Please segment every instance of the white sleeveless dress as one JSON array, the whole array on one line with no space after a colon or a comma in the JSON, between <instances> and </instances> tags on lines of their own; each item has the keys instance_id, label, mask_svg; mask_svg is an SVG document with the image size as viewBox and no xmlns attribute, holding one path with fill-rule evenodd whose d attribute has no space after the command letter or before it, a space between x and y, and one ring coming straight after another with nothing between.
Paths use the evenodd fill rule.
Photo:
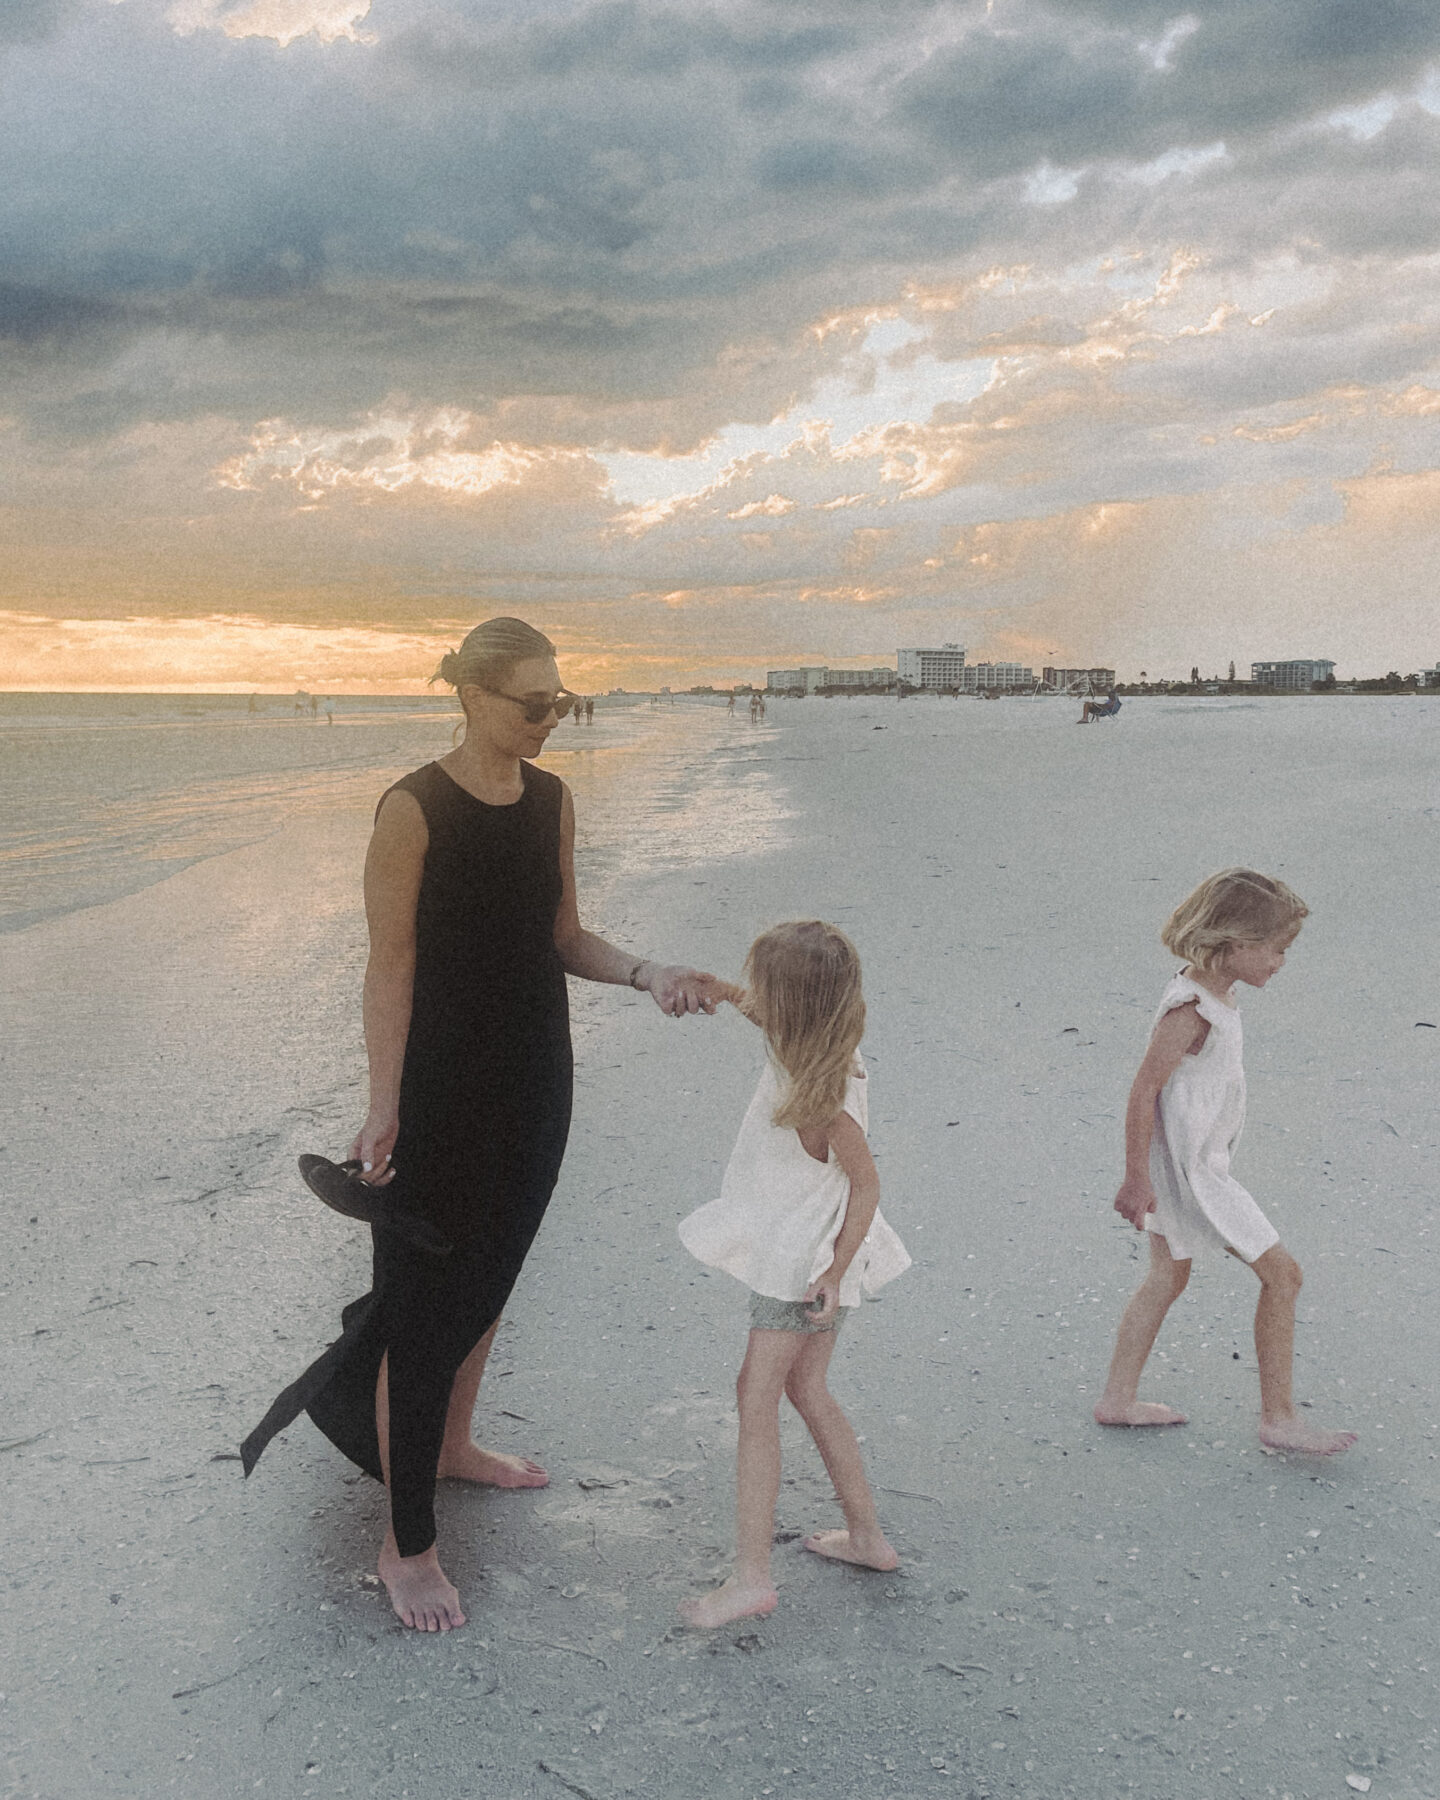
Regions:
<instances>
[{"instance_id":1,"label":"white sleeveless dress","mask_svg":"<svg viewBox=\"0 0 1440 1800\"><path fill-rule=\"evenodd\" d=\"M756 1294L797 1302L830 1265L848 1205L851 1182L832 1151L824 1164L808 1154L794 1129L776 1127L772 1118L781 1096L780 1074L768 1058L723 1178L720 1197L694 1211L678 1225L682 1244L701 1262L734 1275ZM911 1265L903 1245L878 1209L867 1234L841 1280L840 1305L852 1306ZM866 1132L868 1121L868 1079L859 1072L849 1079L843 1108Z\"/></svg>"},{"instance_id":2,"label":"white sleeveless dress","mask_svg":"<svg viewBox=\"0 0 1440 1800\"><path fill-rule=\"evenodd\" d=\"M1279 1235L1250 1194L1230 1173L1230 1158L1241 1134L1246 1112L1246 1090L1242 1059L1243 1038L1240 1013L1187 976L1178 973L1165 988L1155 1023L1169 1011L1193 1001L1210 1028L1198 1054L1184 1056L1157 1099L1155 1128L1150 1153L1150 1175L1158 1209L1146 1219L1147 1228L1164 1236L1173 1259L1187 1260L1201 1250L1233 1248L1248 1264L1279 1242Z\"/></svg>"}]
</instances>

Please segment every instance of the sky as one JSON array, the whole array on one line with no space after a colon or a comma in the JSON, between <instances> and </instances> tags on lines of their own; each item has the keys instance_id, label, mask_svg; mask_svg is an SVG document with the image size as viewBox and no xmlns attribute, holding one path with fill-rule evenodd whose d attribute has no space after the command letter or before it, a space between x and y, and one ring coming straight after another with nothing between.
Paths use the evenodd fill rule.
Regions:
<instances>
[{"instance_id":1,"label":"sky","mask_svg":"<svg viewBox=\"0 0 1440 1800\"><path fill-rule=\"evenodd\" d=\"M1425 0L304 0L0 0L0 686L407 687L482 617L513 612L550 634L572 687L722 684L796 662L891 663L898 646L961 642L971 654L1177 677L1275 657L1329 657L1342 678L1440 663L1440 6Z\"/></svg>"}]
</instances>

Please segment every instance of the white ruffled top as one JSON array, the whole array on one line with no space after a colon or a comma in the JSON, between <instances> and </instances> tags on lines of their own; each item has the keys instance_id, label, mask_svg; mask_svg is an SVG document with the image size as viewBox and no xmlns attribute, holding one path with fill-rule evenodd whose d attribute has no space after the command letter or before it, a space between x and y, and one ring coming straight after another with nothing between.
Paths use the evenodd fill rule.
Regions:
<instances>
[{"instance_id":1,"label":"white ruffled top","mask_svg":"<svg viewBox=\"0 0 1440 1800\"><path fill-rule=\"evenodd\" d=\"M720 1197L695 1211L679 1224L680 1240L699 1261L735 1276L757 1294L797 1302L830 1265L849 1202L851 1181L832 1151L824 1163L807 1153L796 1130L775 1126L772 1116L781 1101L782 1077L768 1058L723 1178ZM878 1208L866 1236L841 1280L840 1305L852 1306L910 1266L911 1259ZM843 1108L866 1132L868 1123L868 1079L858 1067L849 1079Z\"/></svg>"}]
</instances>

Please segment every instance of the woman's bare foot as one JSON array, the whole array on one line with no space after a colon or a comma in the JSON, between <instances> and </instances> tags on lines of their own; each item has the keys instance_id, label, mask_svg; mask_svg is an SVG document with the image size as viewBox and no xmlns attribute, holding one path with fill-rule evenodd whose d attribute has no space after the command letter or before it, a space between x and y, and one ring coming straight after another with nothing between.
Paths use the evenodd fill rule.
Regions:
<instances>
[{"instance_id":1,"label":"woman's bare foot","mask_svg":"<svg viewBox=\"0 0 1440 1800\"><path fill-rule=\"evenodd\" d=\"M777 1592L770 1583L743 1584L738 1577L732 1577L708 1594L682 1602L678 1610L685 1624L702 1629L716 1628L746 1617L767 1615L774 1610L778 1602Z\"/></svg>"},{"instance_id":2,"label":"woman's bare foot","mask_svg":"<svg viewBox=\"0 0 1440 1800\"><path fill-rule=\"evenodd\" d=\"M387 1588L395 1614L406 1627L431 1632L447 1632L466 1623L457 1591L441 1569L434 1546L415 1557L400 1557L393 1533L388 1532L378 1562L378 1573Z\"/></svg>"},{"instance_id":3,"label":"woman's bare foot","mask_svg":"<svg viewBox=\"0 0 1440 1800\"><path fill-rule=\"evenodd\" d=\"M548 1472L538 1463L528 1458L485 1450L472 1442L452 1447L446 1444L442 1449L437 1471L439 1478L459 1479L502 1488L543 1488L549 1484Z\"/></svg>"},{"instance_id":4,"label":"woman's bare foot","mask_svg":"<svg viewBox=\"0 0 1440 1800\"><path fill-rule=\"evenodd\" d=\"M1294 1416L1290 1418L1260 1422L1259 1435L1262 1446L1268 1451L1283 1451L1322 1456L1335 1454L1345 1451L1357 1442L1357 1434L1346 1431L1329 1431L1312 1426Z\"/></svg>"},{"instance_id":5,"label":"woman's bare foot","mask_svg":"<svg viewBox=\"0 0 1440 1800\"><path fill-rule=\"evenodd\" d=\"M1103 1398L1094 1408L1093 1415L1097 1423L1106 1426L1148 1427L1186 1424L1188 1417L1161 1403L1135 1401L1120 1404L1108 1403Z\"/></svg>"},{"instance_id":6,"label":"woman's bare foot","mask_svg":"<svg viewBox=\"0 0 1440 1800\"><path fill-rule=\"evenodd\" d=\"M818 1555L883 1572L894 1570L899 1564L898 1555L878 1529L871 1532L856 1532L840 1529L828 1529L813 1534L803 1540L802 1548Z\"/></svg>"}]
</instances>

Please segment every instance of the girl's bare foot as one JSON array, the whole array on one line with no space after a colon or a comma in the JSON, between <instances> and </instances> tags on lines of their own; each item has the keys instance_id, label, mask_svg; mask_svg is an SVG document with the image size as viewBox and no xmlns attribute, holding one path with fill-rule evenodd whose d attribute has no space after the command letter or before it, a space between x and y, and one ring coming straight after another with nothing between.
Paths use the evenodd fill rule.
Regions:
<instances>
[{"instance_id":1,"label":"girl's bare foot","mask_svg":"<svg viewBox=\"0 0 1440 1800\"><path fill-rule=\"evenodd\" d=\"M406 1627L431 1632L447 1632L466 1623L457 1591L441 1569L434 1546L415 1557L400 1557L392 1532L388 1533L378 1562L378 1573L387 1588L395 1614Z\"/></svg>"},{"instance_id":2,"label":"girl's bare foot","mask_svg":"<svg viewBox=\"0 0 1440 1800\"><path fill-rule=\"evenodd\" d=\"M437 1470L439 1478L459 1479L502 1488L543 1488L549 1484L548 1472L538 1463L528 1458L485 1450L471 1442L460 1445L443 1447Z\"/></svg>"},{"instance_id":3,"label":"girl's bare foot","mask_svg":"<svg viewBox=\"0 0 1440 1800\"><path fill-rule=\"evenodd\" d=\"M1357 1442L1357 1434L1346 1431L1329 1431L1311 1426L1294 1416L1284 1419L1260 1422L1259 1435L1262 1446L1269 1451L1284 1451L1323 1456L1343 1452Z\"/></svg>"},{"instance_id":4,"label":"girl's bare foot","mask_svg":"<svg viewBox=\"0 0 1440 1800\"><path fill-rule=\"evenodd\" d=\"M746 1617L768 1615L778 1604L778 1594L770 1583L743 1584L738 1577L732 1577L708 1594L682 1602L679 1608L682 1619L690 1626L706 1629L716 1628Z\"/></svg>"},{"instance_id":5,"label":"girl's bare foot","mask_svg":"<svg viewBox=\"0 0 1440 1800\"><path fill-rule=\"evenodd\" d=\"M1093 1415L1097 1423L1107 1426L1168 1426L1188 1423L1186 1416L1161 1403L1135 1401L1120 1404L1108 1403L1103 1399L1095 1406Z\"/></svg>"},{"instance_id":6,"label":"girl's bare foot","mask_svg":"<svg viewBox=\"0 0 1440 1800\"><path fill-rule=\"evenodd\" d=\"M840 1529L829 1529L815 1533L803 1540L802 1548L815 1554L883 1572L894 1570L899 1564L898 1555L879 1530L871 1532L856 1532Z\"/></svg>"}]
</instances>

